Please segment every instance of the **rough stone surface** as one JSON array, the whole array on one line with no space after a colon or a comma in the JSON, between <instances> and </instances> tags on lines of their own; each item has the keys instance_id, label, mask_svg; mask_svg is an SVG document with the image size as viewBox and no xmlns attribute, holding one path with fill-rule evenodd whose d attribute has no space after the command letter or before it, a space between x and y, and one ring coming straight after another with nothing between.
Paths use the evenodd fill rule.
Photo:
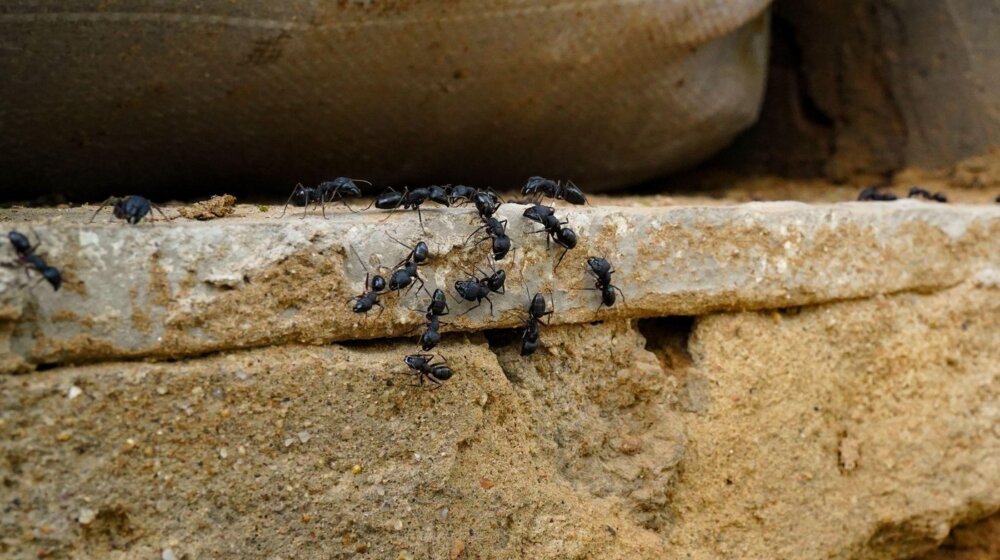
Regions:
<instances>
[{"instance_id":1,"label":"rough stone surface","mask_svg":"<svg viewBox=\"0 0 1000 560\"><path fill-rule=\"evenodd\" d=\"M175 363L114 362L0 377L0 550L6 557L213 558L275 557L470 558L901 558L925 551L945 539L954 524L986 516L1000 507L1000 300L997 285L967 280L947 289L776 310L708 313L699 317L542 326L543 349L530 359L516 356L516 334L492 330L484 337L449 334L440 349L458 373L435 392L409 386L400 358L415 347L411 341L275 347L237 351Z\"/></svg>"},{"instance_id":2,"label":"rough stone surface","mask_svg":"<svg viewBox=\"0 0 1000 560\"><path fill-rule=\"evenodd\" d=\"M365 317L351 313L347 301L362 290L365 272L351 248L367 260L368 269L395 265L407 252L388 238L390 234L407 243L426 238L433 254L430 265L421 268L429 290L441 286L455 298L452 284L476 267L485 268L486 244L475 247L464 242L476 225L470 209L428 209L422 212L426 234L411 212L336 213L332 219L287 217L277 220L278 211L241 206L235 217L208 222L178 221L130 226L103 223L87 224L89 208L34 214L30 225L14 210L0 214L9 229L33 229L44 241L39 253L64 271L64 288L54 294L45 284L29 289L25 275L16 267L0 268L0 367L7 371L30 369L33 365L148 357L171 358L281 343L323 344L334 341L416 334L428 296L417 292L383 297L386 312ZM937 290L978 278L993 283L1000 265L1000 207L948 205L903 201L891 205L857 203L814 205L787 202L705 207L612 207L558 208L582 240L553 271L560 247L547 248L543 236L528 234L537 225L522 217L523 205L503 205L498 216L507 221L515 249L500 265L507 270L507 295L493 295L493 316L487 304L461 317L469 305L450 301L454 312L443 330L477 330L518 325L527 291L553 291L559 323L579 323L599 318L695 315L718 310L778 308L905 291ZM615 281L626 297L616 307L598 309L599 297L583 267L587 255L606 255L616 267ZM14 259L9 243L0 249L7 258Z\"/></svg>"}]
</instances>

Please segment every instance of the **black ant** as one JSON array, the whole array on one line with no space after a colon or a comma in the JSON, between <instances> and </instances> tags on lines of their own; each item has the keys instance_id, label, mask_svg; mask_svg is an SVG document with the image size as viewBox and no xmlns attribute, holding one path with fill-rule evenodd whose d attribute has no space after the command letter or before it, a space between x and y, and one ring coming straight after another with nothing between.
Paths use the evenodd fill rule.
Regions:
<instances>
[{"instance_id":1,"label":"black ant","mask_svg":"<svg viewBox=\"0 0 1000 560\"><path fill-rule=\"evenodd\" d=\"M379 300L379 296L386 291L386 281L384 277L380 275L371 276L371 274L367 267L352 246L350 248L357 258L359 262L366 271L365 286L363 292L359 295L352 297L348 302L354 302L353 313L368 313L375 305L381 309L376 317L380 316L385 309Z\"/></svg>"},{"instance_id":2,"label":"black ant","mask_svg":"<svg viewBox=\"0 0 1000 560\"><path fill-rule=\"evenodd\" d=\"M445 293L441 288L436 288L431 297L431 301L428 305L426 311L427 314L431 314L435 316L441 316L448 315L450 311L446 299Z\"/></svg>"},{"instance_id":3,"label":"black ant","mask_svg":"<svg viewBox=\"0 0 1000 560\"><path fill-rule=\"evenodd\" d=\"M440 387L442 382L450 379L453 375L453 371L447 365L443 357L437 356L443 361L439 362L432 362L434 355L430 354L415 354L404 357L404 363L414 372L410 375L415 375L420 382L413 386L422 385L425 378L429 381L435 384L434 389Z\"/></svg>"},{"instance_id":4,"label":"black ant","mask_svg":"<svg viewBox=\"0 0 1000 560\"><path fill-rule=\"evenodd\" d=\"M487 236L477 241L477 245L488 239L492 239L492 255L495 262L503 259L507 255L511 248L511 241L509 237L506 233L507 220L500 221L493 217L483 218L483 224L474 230L466 240L466 244L477 232L484 230Z\"/></svg>"},{"instance_id":5,"label":"black ant","mask_svg":"<svg viewBox=\"0 0 1000 560\"><path fill-rule=\"evenodd\" d=\"M419 340L421 347L425 352L431 350L439 344L441 337L439 330L440 326L439 316L429 311L425 316L427 320L426 330L421 336Z\"/></svg>"},{"instance_id":6,"label":"black ant","mask_svg":"<svg viewBox=\"0 0 1000 560\"><path fill-rule=\"evenodd\" d=\"M113 205L112 212L112 219L117 219L124 220L128 223L134 225L149 215L152 222L151 210L154 209L161 214L164 219L167 219L162 210L148 199L137 195L131 195L122 198L113 196L108 198L95 212L89 222L93 222L99 212L109 204Z\"/></svg>"},{"instance_id":7,"label":"black ant","mask_svg":"<svg viewBox=\"0 0 1000 560\"><path fill-rule=\"evenodd\" d=\"M549 310L546 300L542 294L536 293L530 300L528 306L528 316L525 321L522 331L522 340L520 352L520 356L529 356L535 352L539 346L541 318L554 313L554 304L552 310Z\"/></svg>"},{"instance_id":8,"label":"black ant","mask_svg":"<svg viewBox=\"0 0 1000 560\"><path fill-rule=\"evenodd\" d=\"M532 199L537 200L544 196L555 199L564 200L576 205L582 205L587 203L586 197L580 188L571 181L567 181L563 186L559 181L555 181L538 176L534 176L529 178L521 191L522 195L529 196L529 200Z\"/></svg>"},{"instance_id":9,"label":"black ant","mask_svg":"<svg viewBox=\"0 0 1000 560\"><path fill-rule=\"evenodd\" d=\"M616 301L615 289L622 297L623 303L625 299L624 293L617 287L611 284L611 276L615 271L610 263L604 258L591 256L587 259L588 270L595 278L595 288L585 288L588 290L599 290L601 293L601 303L598 308L605 306L612 307Z\"/></svg>"},{"instance_id":10,"label":"black ant","mask_svg":"<svg viewBox=\"0 0 1000 560\"><path fill-rule=\"evenodd\" d=\"M908 198L912 198L918 196L929 200L933 200L942 203L947 203L948 201L947 197L943 192L931 193L925 189L918 187L912 187L908 194Z\"/></svg>"},{"instance_id":11,"label":"black ant","mask_svg":"<svg viewBox=\"0 0 1000 560\"><path fill-rule=\"evenodd\" d=\"M493 216L504 201L491 189L478 190L472 199L475 205L480 218L484 220Z\"/></svg>"},{"instance_id":12,"label":"black ant","mask_svg":"<svg viewBox=\"0 0 1000 560\"><path fill-rule=\"evenodd\" d=\"M862 190L859 194L857 200L860 201L893 201L897 200L897 196L891 193L882 192L876 187L869 187Z\"/></svg>"},{"instance_id":13,"label":"black ant","mask_svg":"<svg viewBox=\"0 0 1000 560\"><path fill-rule=\"evenodd\" d=\"M546 241L548 246L550 240L555 243L564 248L564 250L557 261L555 268L557 268L568 251L577 245L577 237L574 231L567 227L560 227L568 223L568 221L559 221L555 215L553 208L536 204L526 209L523 214L526 217L541 224L544 229L529 233L546 233L548 237Z\"/></svg>"},{"instance_id":14,"label":"black ant","mask_svg":"<svg viewBox=\"0 0 1000 560\"><path fill-rule=\"evenodd\" d=\"M13 230L8 233L8 238L15 250L21 263L25 265L25 269L26 275L28 270L33 269L40 273L43 279L49 282L55 291L59 290L62 280L60 271L56 268L48 265L43 258L36 254L35 251L41 244L40 237L38 243L32 247L27 236L19 232Z\"/></svg>"},{"instance_id":15,"label":"black ant","mask_svg":"<svg viewBox=\"0 0 1000 560\"><path fill-rule=\"evenodd\" d=\"M492 302L489 297L489 293L505 294L505 286L506 274L503 269L493 271L493 274L479 278L472 276L468 279L456 281L454 285L456 292L465 300L470 302L477 301L476 305L470 308L460 315L463 315L479 307L483 298L489 303L491 317L493 314L493 309Z\"/></svg>"},{"instance_id":16,"label":"black ant","mask_svg":"<svg viewBox=\"0 0 1000 560\"><path fill-rule=\"evenodd\" d=\"M390 187L378 196L372 203L377 209L391 210L386 219L401 206L404 209L415 209L422 229L424 231L420 206L429 199L431 199L431 191L427 188L416 188L411 190L406 186L401 193ZM447 203L448 199L446 194L443 199Z\"/></svg>"},{"instance_id":17,"label":"black ant","mask_svg":"<svg viewBox=\"0 0 1000 560\"><path fill-rule=\"evenodd\" d=\"M281 217L285 215L289 203L304 207L302 218L306 216L308 206L310 202L321 205L323 218L325 218L325 203L330 202L342 202L350 211L355 212L345 200L345 196L360 197L362 192L356 181L371 185L368 181L343 177L338 177L331 181L325 181L314 187L308 187L299 183L293 190L284 207Z\"/></svg>"},{"instance_id":18,"label":"black ant","mask_svg":"<svg viewBox=\"0 0 1000 560\"><path fill-rule=\"evenodd\" d=\"M388 282L388 289L391 291L398 291L411 285L414 281L419 282L419 289L426 291L424 280L419 276L418 267L426 263L429 256L429 248L425 242L421 241L412 247L406 245L397 239L387 234L392 240L406 248L411 250L394 268Z\"/></svg>"}]
</instances>

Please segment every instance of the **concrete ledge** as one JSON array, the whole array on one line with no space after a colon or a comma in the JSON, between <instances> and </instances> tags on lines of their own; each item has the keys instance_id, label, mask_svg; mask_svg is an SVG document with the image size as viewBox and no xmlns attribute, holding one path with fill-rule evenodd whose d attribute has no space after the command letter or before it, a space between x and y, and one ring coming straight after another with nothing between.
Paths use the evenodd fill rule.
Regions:
<instances>
[{"instance_id":1,"label":"concrete ledge","mask_svg":"<svg viewBox=\"0 0 1000 560\"><path fill-rule=\"evenodd\" d=\"M373 265L393 266L407 251L389 240L388 233L410 244L424 238L431 246L432 260L422 269L429 291L440 285L454 298L453 283L474 267L486 268L487 243L475 248L463 244L477 220L472 209L425 209L425 235L412 212L336 213L331 219L287 217L275 220L277 212L204 222L178 220L137 226L87 222L87 210L58 211L28 224L9 211L0 214L8 229L35 230L45 242L38 252L64 272L64 289L55 293L44 284L32 288L18 268L0 268L0 368L6 372L40 365L136 358L175 358L225 350L291 342L317 344L344 340L417 335L427 295L383 296L386 312L366 318L351 312L347 299L362 291L365 272L347 248L352 246ZM442 331L516 327L526 300L525 291L552 291L557 311L553 323L582 323L597 319L700 314L715 310L743 310L791 307L909 290L932 291L975 279L994 286L1000 271L1000 207L949 205L902 201L890 204L809 205L785 202L712 207L608 207L558 208L581 238L556 272L552 269L561 249L547 249L543 235L527 235L537 225L522 217L523 205L503 205L497 216L507 220L515 251L499 264L508 274L506 295L494 295L492 318L486 305L459 318L468 305L449 300L452 311ZM615 281L627 298L611 309L598 309L598 293L577 290L594 286L583 268L587 255L605 255L616 267ZM12 246L4 243L0 256L13 259Z\"/></svg>"}]
</instances>

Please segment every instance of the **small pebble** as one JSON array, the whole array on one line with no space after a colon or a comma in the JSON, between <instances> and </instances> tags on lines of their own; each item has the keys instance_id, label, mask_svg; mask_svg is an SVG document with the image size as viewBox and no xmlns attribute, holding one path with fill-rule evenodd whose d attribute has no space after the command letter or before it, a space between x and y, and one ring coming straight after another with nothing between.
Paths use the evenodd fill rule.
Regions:
<instances>
[{"instance_id":1,"label":"small pebble","mask_svg":"<svg viewBox=\"0 0 1000 560\"><path fill-rule=\"evenodd\" d=\"M363 469L362 465L356 464L352 467L352 473L356 475L362 473Z\"/></svg>"},{"instance_id":2,"label":"small pebble","mask_svg":"<svg viewBox=\"0 0 1000 560\"><path fill-rule=\"evenodd\" d=\"M156 393L159 395L166 395L168 391L166 387L162 386L158 386L156 389Z\"/></svg>"},{"instance_id":3,"label":"small pebble","mask_svg":"<svg viewBox=\"0 0 1000 560\"><path fill-rule=\"evenodd\" d=\"M61 442L68 441L71 437L71 433L68 431L63 431L58 434L57 433L56 439Z\"/></svg>"},{"instance_id":4,"label":"small pebble","mask_svg":"<svg viewBox=\"0 0 1000 560\"><path fill-rule=\"evenodd\" d=\"M393 529L398 532L402 530L403 528L403 524L402 520L395 520L393 524Z\"/></svg>"},{"instance_id":5,"label":"small pebble","mask_svg":"<svg viewBox=\"0 0 1000 560\"><path fill-rule=\"evenodd\" d=\"M485 478L480 479L480 484L482 488L487 490L492 489L495 485L495 484L491 479Z\"/></svg>"},{"instance_id":6,"label":"small pebble","mask_svg":"<svg viewBox=\"0 0 1000 560\"><path fill-rule=\"evenodd\" d=\"M349 425L347 425L342 428L340 435L341 439L347 440L351 439L353 435L353 428Z\"/></svg>"},{"instance_id":7,"label":"small pebble","mask_svg":"<svg viewBox=\"0 0 1000 560\"><path fill-rule=\"evenodd\" d=\"M228 456L228 450L225 448L220 448L218 452L220 459L226 459Z\"/></svg>"},{"instance_id":8,"label":"small pebble","mask_svg":"<svg viewBox=\"0 0 1000 560\"><path fill-rule=\"evenodd\" d=\"M164 560L178 560L176 555L171 548L166 548L162 550L161 559Z\"/></svg>"},{"instance_id":9,"label":"small pebble","mask_svg":"<svg viewBox=\"0 0 1000 560\"><path fill-rule=\"evenodd\" d=\"M438 514L440 520L442 521L446 521L448 517L449 511L450 510L446 507L442 507L444 508L439 509Z\"/></svg>"},{"instance_id":10,"label":"small pebble","mask_svg":"<svg viewBox=\"0 0 1000 560\"><path fill-rule=\"evenodd\" d=\"M311 521L312 517L311 515L306 513L307 514L303 514L301 518L303 523L308 523Z\"/></svg>"},{"instance_id":11,"label":"small pebble","mask_svg":"<svg viewBox=\"0 0 1000 560\"><path fill-rule=\"evenodd\" d=\"M80 509L78 516L78 522L82 525L88 525L93 522L96 517L97 511L87 508Z\"/></svg>"},{"instance_id":12,"label":"small pebble","mask_svg":"<svg viewBox=\"0 0 1000 560\"><path fill-rule=\"evenodd\" d=\"M76 385L70 387L67 394L68 400L72 400L79 396L83 393L82 389Z\"/></svg>"},{"instance_id":13,"label":"small pebble","mask_svg":"<svg viewBox=\"0 0 1000 560\"><path fill-rule=\"evenodd\" d=\"M307 443L311 438L310 434L306 431L302 431L297 434L298 439L302 444Z\"/></svg>"},{"instance_id":14,"label":"small pebble","mask_svg":"<svg viewBox=\"0 0 1000 560\"><path fill-rule=\"evenodd\" d=\"M294 439L289 437L290 438L286 438L283 442L284 447L289 447L294 443Z\"/></svg>"},{"instance_id":15,"label":"small pebble","mask_svg":"<svg viewBox=\"0 0 1000 560\"><path fill-rule=\"evenodd\" d=\"M459 540L455 540L451 548L450 555L451 560L455 560L459 558L463 553L465 549L465 545L463 541Z\"/></svg>"},{"instance_id":16,"label":"small pebble","mask_svg":"<svg viewBox=\"0 0 1000 560\"><path fill-rule=\"evenodd\" d=\"M479 397L478 403L479 402L480 407L484 407L488 402L488 398L489 400L488 394L484 393Z\"/></svg>"}]
</instances>

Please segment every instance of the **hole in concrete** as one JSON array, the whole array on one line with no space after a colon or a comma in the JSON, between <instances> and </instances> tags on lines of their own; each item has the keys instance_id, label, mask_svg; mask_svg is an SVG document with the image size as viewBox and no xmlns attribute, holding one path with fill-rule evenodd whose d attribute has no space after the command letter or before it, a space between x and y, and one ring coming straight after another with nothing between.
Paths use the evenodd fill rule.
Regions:
<instances>
[{"instance_id":1,"label":"hole in concrete","mask_svg":"<svg viewBox=\"0 0 1000 560\"><path fill-rule=\"evenodd\" d=\"M491 330L486 330L485 335L490 349L493 350L513 345L519 340L518 331L515 329L493 329Z\"/></svg>"},{"instance_id":2,"label":"hole in concrete","mask_svg":"<svg viewBox=\"0 0 1000 560\"><path fill-rule=\"evenodd\" d=\"M676 372L684 369L692 362L688 349L689 338L694 327L694 317L686 316L671 316L662 318L642 319L638 321L637 328L646 340L645 348L657 356L665 370Z\"/></svg>"}]
</instances>

